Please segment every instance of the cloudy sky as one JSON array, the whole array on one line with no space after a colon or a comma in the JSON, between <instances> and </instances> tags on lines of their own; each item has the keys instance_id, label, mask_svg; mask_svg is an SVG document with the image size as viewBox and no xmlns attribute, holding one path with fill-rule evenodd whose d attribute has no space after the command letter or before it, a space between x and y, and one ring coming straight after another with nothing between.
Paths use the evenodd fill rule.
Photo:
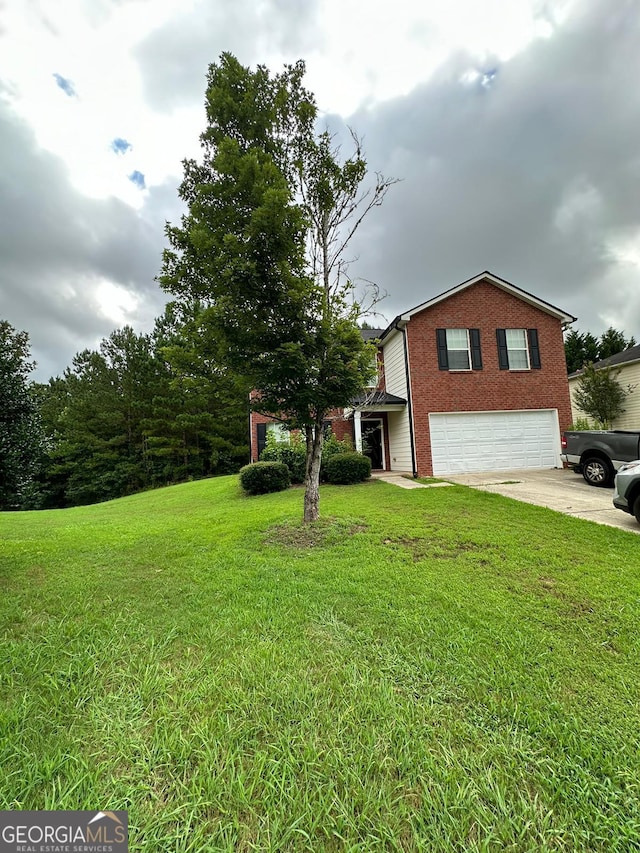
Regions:
<instances>
[{"instance_id":1,"label":"cloudy sky","mask_svg":"<svg viewBox=\"0 0 640 853\"><path fill-rule=\"evenodd\" d=\"M640 339L640 11L635 0L361 0L0 0L0 318L29 333L40 380L62 372L74 355L128 322L138 331L149 331L167 299L153 279L160 270L164 221L176 221L182 212L177 194L183 157L198 156L207 65L228 50L246 64L263 63L278 71L284 61L307 60L306 86L315 93L324 123L339 132L348 124L362 137L371 169L402 179L364 225L353 248L352 274L376 281L389 294L382 307L387 319L486 269L579 317L576 327L599 334L611 324Z\"/></svg>"}]
</instances>

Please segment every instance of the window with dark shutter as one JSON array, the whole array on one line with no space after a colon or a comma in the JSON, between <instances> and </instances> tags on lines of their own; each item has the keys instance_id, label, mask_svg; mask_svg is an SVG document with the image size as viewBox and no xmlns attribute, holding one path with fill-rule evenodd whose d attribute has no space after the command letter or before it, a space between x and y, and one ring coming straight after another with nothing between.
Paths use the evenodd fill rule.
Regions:
<instances>
[{"instance_id":1,"label":"window with dark shutter","mask_svg":"<svg viewBox=\"0 0 640 853\"><path fill-rule=\"evenodd\" d=\"M258 460L260 456L266 445L267 423L258 423L257 426L257 444Z\"/></svg>"},{"instance_id":2,"label":"window with dark shutter","mask_svg":"<svg viewBox=\"0 0 640 853\"><path fill-rule=\"evenodd\" d=\"M508 353L506 341L506 329L496 329L496 333L499 365L500 370L508 370L509 366Z\"/></svg>"},{"instance_id":3,"label":"window with dark shutter","mask_svg":"<svg viewBox=\"0 0 640 853\"><path fill-rule=\"evenodd\" d=\"M530 365L532 369L541 369L541 363L539 346L538 333L537 329L528 329L527 331L529 347Z\"/></svg>"},{"instance_id":4,"label":"window with dark shutter","mask_svg":"<svg viewBox=\"0 0 640 853\"><path fill-rule=\"evenodd\" d=\"M446 329L436 329L438 359L438 365L440 370L448 370L449 368L447 349Z\"/></svg>"},{"instance_id":5,"label":"window with dark shutter","mask_svg":"<svg viewBox=\"0 0 640 853\"><path fill-rule=\"evenodd\" d=\"M524 371L541 368L537 329L496 329L499 365L501 370Z\"/></svg>"},{"instance_id":6,"label":"window with dark shutter","mask_svg":"<svg viewBox=\"0 0 640 853\"><path fill-rule=\"evenodd\" d=\"M436 329L438 357L438 365L440 370L459 371L482 370L482 361L480 343L480 333L478 329L455 328L453 329Z\"/></svg>"},{"instance_id":7,"label":"window with dark shutter","mask_svg":"<svg viewBox=\"0 0 640 853\"><path fill-rule=\"evenodd\" d=\"M480 342L480 329L470 329L469 331L471 347L471 352L472 370L482 370L482 360Z\"/></svg>"}]
</instances>

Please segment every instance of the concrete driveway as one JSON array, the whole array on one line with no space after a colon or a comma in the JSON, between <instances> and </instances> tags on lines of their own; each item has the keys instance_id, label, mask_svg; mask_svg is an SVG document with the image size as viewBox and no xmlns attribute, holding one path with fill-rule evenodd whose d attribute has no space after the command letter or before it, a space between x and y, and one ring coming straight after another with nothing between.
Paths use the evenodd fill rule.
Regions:
<instances>
[{"instance_id":1,"label":"concrete driveway","mask_svg":"<svg viewBox=\"0 0 640 853\"><path fill-rule=\"evenodd\" d=\"M447 475L446 480L458 484L465 485L496 493L525 502L546 507L566 514L623 529L638 534L640 527L634 517L614 508L612 502L613 488L598 488L587 485L583 478L569 469L547 469L535 470L523 470Z\"/></svg>"}]
</instances>

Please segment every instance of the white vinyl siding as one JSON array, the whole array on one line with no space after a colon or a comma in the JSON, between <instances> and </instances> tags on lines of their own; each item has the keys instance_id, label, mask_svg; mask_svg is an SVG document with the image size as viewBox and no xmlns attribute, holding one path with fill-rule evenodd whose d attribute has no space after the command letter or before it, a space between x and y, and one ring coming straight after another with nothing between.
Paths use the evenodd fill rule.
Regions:
<instances>
[{"instance_id":1,"label":"white vinyl siding","mask_svg":"<svg viewBox=\"0 0 640 853\"><path fill-rule=\"evenodd\" d=\"M551 468L560 466L560 439L557 410L528 410L493 412L451 413L434 413L429 415L433 469L434 475L483 471L494 471L524 468Z\"/></svg>"},{"instance_id":2,"label":"white vinyl siding","mask_svg":"<svg viewBox=\"0 0 640 853\"><path fill-rule=\"evenodd\" d=\"M407 400L406 366L404 348L403 334L399 332L391 335L389 342L383 345L383 353L385 384L386 391Z\"/></svg>"},{"instance_id":3,"label":"white vinyl siding","mask_svg":"<svg viewBox=\"0 0 640 853\"><path fill-rule=\"evenodd\" d=\"M388 466L390 470L408 472L412 471L412 461L408 404L399 411L388 411L387 416L389 451ZM390 339L383 347L385 383L387 392L407 400L408 396L406 377L406 367L403 334L399 332L391 335Z\"/></svg>"},{"instance_id":4,"label":"white vinyl siding","mask_svg":"<svg viewBox=\"0 0 640 853\"><path fill-rule=\"evenodd\" d=\"M404 406L401 411L387 411L388 436L389 444L389 457L388 466L391 471L411 472L413 468L410 439L410 428L408 406Z\"/></svg>"}]
</instances>

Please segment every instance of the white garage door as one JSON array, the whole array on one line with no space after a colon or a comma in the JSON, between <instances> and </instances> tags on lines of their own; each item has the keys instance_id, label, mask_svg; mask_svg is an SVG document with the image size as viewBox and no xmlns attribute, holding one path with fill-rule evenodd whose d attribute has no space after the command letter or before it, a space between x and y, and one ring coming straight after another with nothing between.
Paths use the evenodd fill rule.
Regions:
<instances>
[{"instance_id":1,"label":"white garage door","mask_svg":"<svg viewBox=\"0 0 640 853\"><path fill-rule=\"evenodd\" d=\"M479 471L502 470L522 468L545 468L560 467L560 439L557 410L528 410L503 412L449 413L429 414L434 475Z\"/></svg>"}]
</instances>

